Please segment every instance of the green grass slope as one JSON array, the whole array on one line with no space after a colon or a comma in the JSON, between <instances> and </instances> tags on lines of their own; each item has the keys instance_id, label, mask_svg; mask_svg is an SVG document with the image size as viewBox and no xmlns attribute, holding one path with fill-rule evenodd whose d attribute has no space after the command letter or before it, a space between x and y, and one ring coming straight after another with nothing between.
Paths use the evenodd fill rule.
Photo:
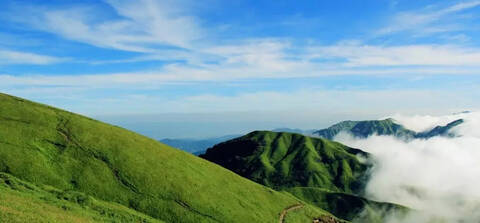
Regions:
<instances>
[{"instance_id":1,"label":"green grass slope","mask_svg":"<svg viewBox=\"0 0 480 223\"><path fill-rule=\"evenodd\" d=\"M41 188L18 179L8 174L0 173L0 222L100 222L142 222L161 223L162 221L157 220L121 205L97 200L92 197L79 192L69 191L62 191L49 186L45 186Z\"/></svg>"},{"instance_id":2,"label":"green grass slope","mask_svg":"<svg viewBox=\"0 0 480 223\"><path fill-rule=\"evenodd\" d=\"M368 170L370 166L364 159L369 159L370 155L360 150L348 147L336 142L325 139L308 137L300 134L271 132L267 131L256 131L239 138L219 144L209 149L201 157L221 165L245 177L270 187L288 192L307 203L325 210L342 219L354 222L371 223L383 223L387 215L398 212L405 213L408 209L394 204L376 202L357 196L362 194L364 185L368 177ZM327 216L325 222L331 222Z\"/></svg>"},{"instance_id":3,"label":"green grass slope","mask_svg":"<svg viewBox=\"0 0 480 223\"><path fill-rule=\"evenodd\" d=\"M286 207L299 202L295 197L283 192L278 192L243 178L219 166L187 153L167 146L156 141L129 131L81 116L0 93L0 171L39 187L51 186L60 191L75 191L109 203L116 203L166 222L271 222L278 221L279 213ZM307 206L311 216L302 216L307 218L326 213L319 209ZM347 171L337 180L350 182L352 172ZM355 164L353 170L366 168Z\"/></svg>"},{"instance_id":4,"label":"green grass slope","mask_svg":"<svg viewBox=\"0 0 480 223\"><path fill-rule=\"evenodd\" d=\"M368 164L360 162L358 155L368 157L367 153L343 145L339 143L324 139L308 137L303 135L291 133L281 133L265 131L256 131L239 138L219 144L209 149L201 157L225 167L247 178L273 188L278 189L293 187L319 187L334 191L353 193L360 191L367 176Z\"/></svg>"}]
</instances>

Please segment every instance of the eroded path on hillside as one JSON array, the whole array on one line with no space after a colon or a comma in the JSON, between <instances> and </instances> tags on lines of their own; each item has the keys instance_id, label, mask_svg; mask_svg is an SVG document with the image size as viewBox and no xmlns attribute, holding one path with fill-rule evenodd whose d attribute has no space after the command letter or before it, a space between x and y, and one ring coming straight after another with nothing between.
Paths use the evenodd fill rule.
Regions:
<instances>
[{"instance_id":1,"label":"eroded path on hillside","mask_svg":"<svg viewBox=\"0 0 480 223\"><path fill-rule=\"evenodd\" d=\"M293 205L286 208L282 210L281 215L280 213L279 223L284 223L285 218L286 214L290 211L296 210L304 207L304 205L302 204L295 204L297 205Z\"/></svg>"}]
</instances>

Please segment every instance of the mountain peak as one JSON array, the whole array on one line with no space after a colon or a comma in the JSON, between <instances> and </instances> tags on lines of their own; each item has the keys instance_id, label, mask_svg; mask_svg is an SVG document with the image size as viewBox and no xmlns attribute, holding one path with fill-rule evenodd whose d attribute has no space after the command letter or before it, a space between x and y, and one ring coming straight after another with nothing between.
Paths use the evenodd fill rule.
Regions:
<instances>
[{"instance_id":1,"label":"mountain peak","mask_svg":"<svg viewBox=\"0 0 480 223\"><path fill-rule=\"evenodd\" d=\"M306 187L320 187L329 189L333 191L356 192L360 191L368 169L369 165L361 162L356 156L360 155L368 157L367 153L326 139L314 138L294 133L263 131L255 131L246 135L217 145L209 149L201 157L225 167L243 176L265 185L275 188L281 188L297 186Z\"/></svg>"},{"instance_id":2,"label":"mountain peak","mask_svg":"<svg viewBox=\"0 0 480 223\"><path fill-rule=\"evenodd\" d=\"M343 121L333 125L325 129L319 130L314 132L313 135L328 139L333 139L339 132L346 132L356 137L363 138L373 135L390 135L404 139L425 138L429 138L437 136L444 136L451 137L455 135L449 132L451 129L463 123L463 119L456 120L444 126L437 126L431 130L422 132L416 132L407 128L400 124L392 118L386 118L388 119L378 120L354 121Z\"/></svg>"}]
</instances>

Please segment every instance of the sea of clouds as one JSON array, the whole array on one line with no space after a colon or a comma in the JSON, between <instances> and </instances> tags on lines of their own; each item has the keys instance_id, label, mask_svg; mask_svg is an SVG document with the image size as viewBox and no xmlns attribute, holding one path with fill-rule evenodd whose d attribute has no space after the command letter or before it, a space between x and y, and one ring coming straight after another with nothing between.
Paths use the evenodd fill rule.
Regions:
<instances>
[{"instance_id":1,"label":"sea of clouds","mask_svg":"<svg viewBox=\"0 0 480 223\"><path fill-rule=\"evenodd\" d=\"M387 222L391 223L430 223L437 222L460 223L480 223L480 112L468 112L442 116L408 116L396 115L392 116L399 124L416 131L428 130L438 125L445 125L450 122L459 119L464 119L464 123L455 127L452 131L457 136L452 138L439 136L428 139L403 140L390 136L380 136L376 135L362 139L353 137L345 133L338 134L335 140L352 147L359 148L372 154L375 159L375 164L372 170L370 179L366 188L366 196L374 200L391 202L407 206L415 210L406 217L401 219L392 216Z\"/></svg>"}]
</instances>

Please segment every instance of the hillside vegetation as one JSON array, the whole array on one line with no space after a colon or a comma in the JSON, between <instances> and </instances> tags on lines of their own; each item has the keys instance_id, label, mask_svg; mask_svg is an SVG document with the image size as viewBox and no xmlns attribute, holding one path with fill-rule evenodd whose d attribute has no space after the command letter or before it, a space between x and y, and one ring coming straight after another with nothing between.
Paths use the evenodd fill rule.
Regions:
<instances>
[{"instance_id":1,"label":"hillside vegetation","mask_svg":"<svg viewBox=\"0 0 480 223\"><path fill-rule=\"evenodd\" d=\"M267 186L277 189L293 187L321 187L332 191L349 192L356 192L360 191L367 176L368 164L360 161L359 156L368 157L369 155L363 151L345 146L339 143L324 139L307 137L300 134L263 131L256 131L242 137L219 144L209 149L201 157L225 167L247 178Z\"/></svg>"},{"instance_id":2,"label":"hillside vegetation","mask_svg":"<svg viewBox=\"0 0 480 223\"><path fill-rule=\"evenodd\" d=\"M143 222L160 223L164 221L154 219L144 214L135 211L119 204L101 201L80 192L70 191L62 191L50 186L46 186L38 187L27 182L18 179L8 174L0 173L0 222L17 222L21 223L26 222Z\"/></svg>"},{"instance_id":3,"label":"hillside vegetation","mask_svg":"<svg viewBox=\"0 0 480 223\"><path fill-rule=\"evenodd\" d=\"M0 209L2 218L9 220L11 215L29 218L28 216L43 217L35 214L39 208L37 204L46 206L45 221L50 223L58 209L57 200L50 201L48 197L59 197L51 194L68 192L111 204L123 210L128 208L126 216L156 219L167 222L276 222L283 209L300 202L297 198L285 192L278 192L243 178L215 164L132 132L78 115L11 96L0 94L0 172L32 185L32 188L54 188L50 190L40 189L31 189L35 192L17 191L3 184L2 188ZM336 183L328 186L348 191L354 189L357 182L355 174L367 168L353 161L354 155L338 153L350 159L332 165L339 165L334 171L344 171L336 181L344 183L345 188ZM306 204L301 212L291 213L292 221L311 219L328 213L318 208ZM79 219L71 222L81 222L85 219L102 219L102 214L77 209L75 201L70 212L64 215ZM317 177L311 179L315 182L325 181L330 175L329 170L325 169ZM327 158L337 153L333 150L321 157ZM123 215L118 210L114 208L113 214ZM15 199L18 204L4 204ZM281 157L273 154L272 158Z\"/></svg>"},{"instance_id":4,"label":"hillside vegetation","mask_svg":"<svg viewBox=\"0 0 480 223\"><path fill-rule=\"evenodd\" d=\"M280 132L256 131L241 137L219 144L209 149L201 157L223 166L249 179L270 187L288 192L307 203L328 211L338 217L350 221L366 223L380 223L384 221L386 216L395 212L405 213L407 209L394 204L375 202L361 197L369 172L371 156L364 152L326 139L309 137L299 134Z\"/></svg>"}]
</instances>

